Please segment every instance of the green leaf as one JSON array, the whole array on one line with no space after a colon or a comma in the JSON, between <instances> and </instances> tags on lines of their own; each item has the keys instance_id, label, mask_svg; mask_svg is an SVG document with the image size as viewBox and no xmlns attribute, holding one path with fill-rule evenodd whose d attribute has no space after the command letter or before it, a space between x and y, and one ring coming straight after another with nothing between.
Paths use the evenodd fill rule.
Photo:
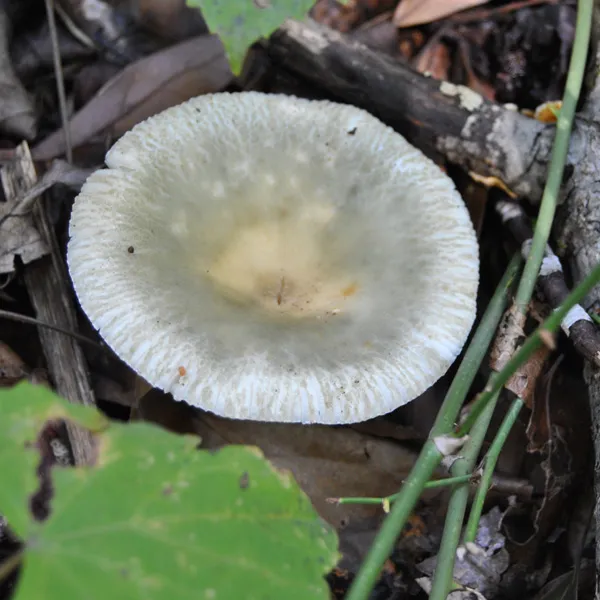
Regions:
<instances>
[{"instance_id":1,"label":"green leaf","mask_svg":"<svg viewBox=\"0 0 600 600\"><path fill-rule=\"evenodd\" d=\"M106 425L105 419L98 413L81 406L66 403L49 390L41 386L33 386L26 383L22 383L9 389L0 390L0 467L4 483L0 488L0 513L8 519L15 534L23 536L27 530L31 517L28 504L29 498L39 486L35 471L40 461L40 456L35 446L38 435L45 423L65 418L76 420L94 431Z\"/></svg>"},{"instance_id":2,"label":"green leaf","mask_svg":"<svg viewBox=\"0 0 600 600\"><path fill-rule=\"evenodd\" d=\"M268 36L274 31L288 18L304 18L314 3L314 0L186 0L189 6L199 8L211 31L219 35L227 53L233 73L237 76L240 72L244 57L249 46L259 38Z\"/></svg>"},{"instance_id":3,"label":"green leaf","mask_svg":"<svg viewBox=\"0 0 600 600\"><path fill-rule=\"evenodd\" d=\"M20 521L18 529L25 542L23 565L15 600L82 598L93 600L142 598L146 600L197 599L285 599L328 598L328 589L323 576L337 562L336 535L316 514L309 501L289 474L276 471L256 449L232 446L215 453L197 450L198 439L174 435L149 424L111 424L98 434L98 461L94 467L53 469L54 492L50 517L44 522L25 521L24 511L12 510ZM8 421L18 424L11 439L19 449L11 451L20 472L31 472L36 461L24 462L20 455L36 454L20 451L19 439L34 439L45 418L71 414L71 406L38 388L19 386L20 402L15 402L15 392L0 392L2 415L9 415ZM29 475L26 487L19 482L10 506L26 499L32 488ZM96 411L83 409L74 420L98 423ZM8 445L4 421L0 425L2 449ZM5 512L7 491L0 498L0 512ZM12 484L16 476L17 466L4 481Z\"/></svg>"}]
</instances>

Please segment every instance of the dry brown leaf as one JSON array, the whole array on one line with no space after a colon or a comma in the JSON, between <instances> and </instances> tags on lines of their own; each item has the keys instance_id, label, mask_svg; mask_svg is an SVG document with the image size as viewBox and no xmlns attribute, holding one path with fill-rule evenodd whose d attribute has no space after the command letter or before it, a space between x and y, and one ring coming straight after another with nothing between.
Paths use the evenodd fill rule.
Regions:
<instances>
[{"instance_id":1,"label":"dry brown leaf","mask_svg":"<svg viewBox=\"0 0 600 600\"><path fill-rule=\"evenodd\" d=\"M119 136L139 122L150 116L197 95L219 91L231 81L232 76L221 42L214 35L203 35L170 47L131 64L104 86L89 103L74 115L70 123L72 144L76 148L99 134ZM51 134L32 150L35 160L47 160L62 155L65 151L64 135L60 130Z\"/></svg>"},{"instance_id":2,"label":"dry brown leaf","mask_svg":"<svg viewBox=\"0 0 600 600\"><path fill-rule=\"evenodd\" d=\"M421 73L427 73L435 79L442 80L449 80L448 74L451 66L451 59L449 50L445 43L436 38L433 43L426 45L419 53L415 59L414 64L415 69Z\"/></svg>"},{"instance_id":3,"label":"dry brown leaf","mask_svg":"<svg viewBox=\"0 0 600 600\"><path fill-rule=\"evenodd\" d=\"M505 385L505 387L524 400L527 407L532 408L536 387L546 362L550 355L550 351L547 346L542 346L534 352L530 358L522 365L518 369L509 379Z\"/></svg>"},{"instance_id":4,"label":"dry brown leaf","mask_svg":"<svg viewBox=\"0 0 600 600\"><path fill-rule=\"evenodd\" d=\"M555 361L546 374L540 376L541 370L537 377L539 380L537 387L537 393L531 394L527 401L527 405L531 412L529 421L526 432L529 439L528 451L533 452L542 452L552 436L552 428L550 400L552 383L558 367L564 356L560 355ZM543 346L537 352L544 352L549 355L548 349Z\"/></svg>"},{"instance_id":5,"label":"dry brown leaf","mask_svg":"<svg viewBox=\"0 0 600 600\"><path fill-rule=\"evenodd\" d=\"M531 501L514 503L509 508L503 520L503 528L512 546L511 557L514 564L520 564L525 568L538 566L541 547L547 547L549 537L564 527L574 507L575 499L589 488L590 462L593 452L587 388L583 378L571 368L559 368L560 357L541 378L527 430L527 452L532 453L526 463L526 475L534 485L536 492Z\"/></svg>"},{"instance_id":6,"label":"dry brown leaf","mask_svg":"<svg viewBox=\"0 0 600 600\"><path fill-rule=\"evenodd\" d=\"M401 0L395 11L393 18L393 24L400 28L433 22L463 10L480 5L485 4L490 0Z\"/></svg>"},{"instance_id":7,"label":"dry brown leaf","mask_svg":"<svg viewBox=\"0 0 600 600\"><path fill-rule=\"evenodd\" d=\"M7 386L12 385L17 382L25 376L27 372L27 365L9 346L0 341L0 386Z\"/></svg>"}]
</instances>

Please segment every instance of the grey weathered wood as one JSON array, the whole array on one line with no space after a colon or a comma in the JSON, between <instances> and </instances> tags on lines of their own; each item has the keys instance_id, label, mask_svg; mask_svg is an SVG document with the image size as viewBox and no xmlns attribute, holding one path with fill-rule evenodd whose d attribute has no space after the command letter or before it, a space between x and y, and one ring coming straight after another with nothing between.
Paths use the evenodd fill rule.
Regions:
<instances>
[{"instance_id":1,"label":"grey weathered wood","mask_svg":"<svg viewBox=\"0 0 600 600\"><path fill-rule=\"evenodd\" d=\"M51 254L28 264L24 268L24 277L28 292L37 317L41 321L74 331L77 327L75 310L65 268L59 252L55 235L46 215L43 203L38 201L34 208L34 222L51 250ZM92 406L95 402L84 355L78 343L66 334L40 327L38 331L51 380L58 393L72 402ZM4 192L7 198L12 198L24 192L36 183L37 177L28 145L24 143L17 148L16 160L3 168L1 175ZM90 464L93 459L93 441L89 431L68 423L69 440L76 465Z\"/></svg>"}]
</instances>

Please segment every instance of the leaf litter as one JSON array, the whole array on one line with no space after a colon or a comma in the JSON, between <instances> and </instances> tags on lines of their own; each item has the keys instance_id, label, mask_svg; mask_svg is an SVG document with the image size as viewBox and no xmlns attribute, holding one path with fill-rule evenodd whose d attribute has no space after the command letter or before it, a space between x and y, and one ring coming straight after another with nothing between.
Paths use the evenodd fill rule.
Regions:
<instances>
[{"instance_id":1,"label":"leaf litter","mask_svg":"<svg viewBox=\"0 0 600 600\"><path fill-rule=\"evenodd\" d=\"M573 31L574 2L524 2L519 10L508 3L459 2L419 4L421 26L406 20L416 4L408 1L360 0L343 4L322 0L295 8L341 30L434 77L470 87L490 100L516 103L520 109L533 111L544 102L557 100L564 84ZM193 21L178 2L106 3L101 24L78 10L78 1L61 1L61 51L68 83L73 85L69 121L76 148L76 162L72 174L99 164L109 143L141 119L193 95L237 87L217 39L206 35L204 20ZM221 422L210 415L176 415L167 401L152 416L135 408L133 413L185 434L202 432L203 445L239 467L229 481L234 499L254 490L257 480L252 459L233 447L238 444L257 444L274 464L290 470L322 518L339 533L348 571L331 572L332 587L352 579L384 515L381 505L348 508L325 503L325 497L348 495L385 496L398 490L424 436L414 435L415 416L407 409L373 427L340 428L335 435L319 428L291 429ZM524 389L534 409L530 420L518 424L499 462L499 475L516 489L534 483L533 503L524 496L512 497L492 489L489 500L499 505L482 519L479 532L499 509L503 516L498 535L504 536L498 563L491 563L486 584L475 582L471 561L458 579L464 587L483 585L490 600L495 586L504 591L524 580L535 559L558 564L549 536L560 538L570 498L584 474L586 447L572 436L577 429L548 397L542 384L548 368L539 363L526 366ZM19 60L24 48L23 15L7 12L19 32L11 47L22 48L9 66L0 67L1 75L10 78L16 115L32 118L40 132L31 146L42 175L37 186L17 199L31 210L31 198L40 190L53 199L54 223L64 242L65 210L72 196L56 173L56 162L45 172L45 161L63 155L65 147L54 101L46 51ZM90 513L81 498L95 502L84 488L96 489L125 448L142 464L151 454L134 454L145 437L130 426L104 437L102 474L84 475L77 469L53 469L52 508L59 507L55 522L53 513L39 527L51 526L43 536L64 536L68 519L85 519ZM412 569L434 559L441 526L434 515L444 513L444 491L427 496L416 512L430 527L415 527L403 537L382 575L379 592L393 598L394 587L416 593L415 582L424 574ZM230 15L215 28L215 19L223 19L221 6L210 2L206 19L211 30L225 35L225 48L234 59L234 72L241 70L244 43L269 34L279 23L253 23L267 11L254 6L242 24ZM116 358L87 349L97 387L109 401L102 404L109 414L127 416L137 397L115 374ZM106 549L107 530L99 534L94 547L63 542L64 560L76 550L109 570L124 557L100 556L96 552ZM120 573L119 589L131 591L138 584L151 592L159 582L137 561ZM39 455L32 450L27 467L15 457L23 475L7 493L32 494L36 487L35 468ZM183 479L155 480L150 508L174 501ZM529 587L572 584L575 568L552 579L549 569L537 569L529 579ZM149 531L173 530L142 511L136 523L131 511L122 522L134 523L138 541ZM8 345L6 379L11 385L36 369L16 359ZM9 509L14 530L22 534L34 530L26 507ZM478 227L488 258L502 245L484 219ZM296 91L297 81L268 69L271 91ZM59 564L44 554L43 543L27 567L46 571ZM192 446L169 439L170 452L181 452L183 469L192 464ZM110 509L123 516L136 495L108 500ZM27 254L12 253L9 272L18 284L21 262L27 262ZM18 119L4 130L5 137L31 138ZM29 239L43 243L33 221L16 240L21 245ZM32 310L12 284L7 288L24 312ZM70 557L94 580L94 565L79 557ZM56 502L61 491L74 494L68 506ZM48 48L43 28L38 28L36 45ZM401 427L414 432L406 438L395 434ZM552 363L556 353L548 347L545 358ZM581 549L583 575L590 568ZM0 249L6 250L7 235L0 235ZM65 415L63 408L47 414L54 418ZM15 200L10 208L0 203L5 215L15 208ZM507 552L511 568L503 570L505 558ZM42 110L32 111L31 97ZM0 156L11 159L10 146ZM329 567L336 562L331 548ZM400 557L399 548L412 548ZM168 568L183 569L171 561ZM59 585L80 585L64 580ZM464 193L467 205L473 196ZM15 456L2 453L8 462Z\"/></svg>"}]
</instances>

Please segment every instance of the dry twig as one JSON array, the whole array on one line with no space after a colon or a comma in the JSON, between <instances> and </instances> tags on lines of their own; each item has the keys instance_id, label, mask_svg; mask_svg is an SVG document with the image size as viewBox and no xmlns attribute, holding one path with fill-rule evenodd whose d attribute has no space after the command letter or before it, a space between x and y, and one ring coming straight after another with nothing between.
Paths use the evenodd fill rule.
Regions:
<instances>
[{"instance_id":1,"label":"dry twig","mask_svg":"<svg viewBox=\"0 0 600 600\"><path fill-rule=\"evenodd\" d=\"M600 367L600 333L590 317L583 307L578 304L571 309L562 323L562 329L569 338L578 352L594 364ZM560 260L548 245L546 249L538 280L538 289L552 309L556 309L564 300L570 292L565 280L562 266ZM522 254L526 259L530 248L533 232L529 219L520 205L514 202L499 200L495 207L501 218L521 247Z\"/></svg>"}]
</instances>

